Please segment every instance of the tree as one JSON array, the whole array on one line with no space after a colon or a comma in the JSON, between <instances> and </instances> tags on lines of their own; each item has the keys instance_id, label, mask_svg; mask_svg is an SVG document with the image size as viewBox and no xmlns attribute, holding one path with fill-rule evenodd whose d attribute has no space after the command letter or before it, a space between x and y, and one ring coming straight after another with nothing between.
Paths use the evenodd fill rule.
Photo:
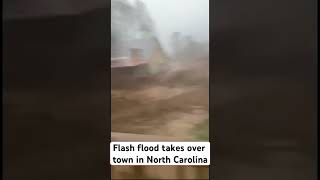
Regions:
<instances>
[{"instance_id":1,"label":"tree","mask_svg":"<svg viewBox=\"0 0 320 180\"><path fill-rule=\"evenodd\" d=\"M111 24L112 42L115 42L121 39L127 39L134 38L140 35L149 34L154 35L154 26L153 21L149 14L145 5L142 1L137 0L134 4L130 4L127 0L113 0L111 4Z\"/></svg>"},{"instance_id":2,"label":"tree","mask_svg":"<svg viewBox=\"0 0 320 180\"><path fill-rule=\"evenodd\" d=\"M125 36L128 36L128 32L125 31L127 31L129 27L134 25L134 20L133 16L134 12L134 9L127 0L114 0L112 1L111 2L111 39L113 44L117 43L123 39L128 38Z\"/></svg>"},{"instance_id":3,"label":"tree","mask_svg":"<svg viewBox=\"0 0 320 180\"><path fill-rule=\"evenodd\" d=\"M142 1L138 0L136 0L135 5L135 14L137 26L137 30L143 33L148 33L153 34L154 32L154 26L153 21L149 14L145 5Z\"/></svg>"}]
</instances>

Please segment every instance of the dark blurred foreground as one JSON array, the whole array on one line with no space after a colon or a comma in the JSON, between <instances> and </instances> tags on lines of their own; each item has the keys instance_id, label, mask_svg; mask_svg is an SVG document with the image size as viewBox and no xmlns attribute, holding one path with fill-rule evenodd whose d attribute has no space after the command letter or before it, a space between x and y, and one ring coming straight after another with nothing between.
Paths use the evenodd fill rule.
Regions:
<instances>
[{"instance_id":1,"label":"dark blurred foreground","mask_svg":"<svg viewBox=\"0 0 320 180\"><path fill-rule=\"evenodd\" d=\"M215 141L213 148L213 162L215 166L212 175L217 179L244 179L248 180L255 179L316 179L317 145L317 91L316 26L316 0L303 1L275 0L256 1L252 0L225 0L211 2L213 18L210 25L214 33L210 35L211 39L211 63L210 70L211 74L210 121L213 125L211 133Z\"/></svg>"},{"instance_id":2,"label":"dark blurred foreground","mask_svg":"<svg viewBox=\"0 0 320 180\"><path fill-rule=\"evenodd\" d=\"M108 79L107 63L108 51L108 25L110 21L108 1L92 1L88 2L72 1L41 1L24 2L6 1L4 5L4 58L3 62L4 66L4 165L5 179L44 180L70 179L85 180L90 179L94 180L109 179L107 164L108 158L107 148L109 108Z\"/></svg>"}]
</instances>

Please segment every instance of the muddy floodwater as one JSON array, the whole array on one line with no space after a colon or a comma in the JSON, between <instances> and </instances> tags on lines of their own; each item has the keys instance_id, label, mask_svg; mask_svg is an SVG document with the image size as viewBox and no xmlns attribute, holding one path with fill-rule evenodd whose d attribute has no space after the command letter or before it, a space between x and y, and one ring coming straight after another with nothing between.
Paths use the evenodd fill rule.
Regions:
<instances>
[{"instance_id":1,"label":"muddy floodwater","mask_svg":"<svg viewBox=\"0 0 320 180\"><path fill-rule=\"evenodd\" d=\"M141 134L142 140L148 137L144 135L156 135L157 140L167 141L169 137L176 140L207 140L209 131L208 132L209 115L208 111L209 103L209 86L208 59L203 59L181 64L171 65L169 70L163 73L142 78L133 78L130 76L112 76L112 100L111 102L112 132L127 133L133 133L134 135ZM112 166L112 177L115 179L202 179L208 179L208 167L198 166L200 167L192 166ZM200 139L198 134L206 134ZM130 139L124 135L121 138Z\"/></svg>"},{"instance_id":2,"label":"muddy floodwater","mask_svg":"<svg viewBox=\"0 0 320 180\"><path fill-rule=\"evenodd\" d=\"M150 76L146 78L122 78L121 82L117 82L118 80L116 76L112 76L112 81L118 83L122 83L121 87L112 86L112 132L119 132L134 133L141 134L160 135L178 137L182 139L194 139L197 125L207 123L209 118L208 107L208 90L209 86L208 81L208 60L198 60L185 65L171 66L170 70L164 73Z\"/></svg>"}]
</instances>

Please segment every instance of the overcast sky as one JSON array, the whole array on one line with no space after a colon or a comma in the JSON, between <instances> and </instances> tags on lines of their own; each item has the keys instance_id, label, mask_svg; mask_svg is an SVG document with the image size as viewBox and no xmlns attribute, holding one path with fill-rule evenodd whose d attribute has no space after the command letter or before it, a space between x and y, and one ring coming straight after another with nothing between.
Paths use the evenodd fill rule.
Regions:
<instances>
[{"instance_id":1,"label":"overcast sky","mask_svg":"<svg viewBox=\"0 0 320 180\"><path fill-rule=\"evenodd\" d=\"M209 0L140 0L145 3L150 14L155 23L156 28L158 36L160 40L167 50L169 49L169 39L172 32L180 32L184 35L189 35L193 36L196 40L203 41L207 41L209 38Z\"/></svg>"}]
</instances>

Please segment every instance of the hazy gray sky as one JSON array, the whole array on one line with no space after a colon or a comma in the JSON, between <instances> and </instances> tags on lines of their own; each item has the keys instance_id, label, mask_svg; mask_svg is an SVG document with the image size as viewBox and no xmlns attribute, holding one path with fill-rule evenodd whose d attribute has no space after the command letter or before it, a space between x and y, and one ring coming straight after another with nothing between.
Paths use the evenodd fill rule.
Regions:
<instances>
[{"instance_id":1,"label":"hazy gray sky","mask_svg":"<svg viewBox=\"0 0 320 180\"><path fill-rule=\"evenodd\" d=\"M145 3L152 18L154 20L158 36L160 40L167 50L169 49L169 39L172 32L180 32L184 35L191 35L197 40L203 41L207 41L209 37L209 0L140 0Z\"/></svg>"}]
</instances>

